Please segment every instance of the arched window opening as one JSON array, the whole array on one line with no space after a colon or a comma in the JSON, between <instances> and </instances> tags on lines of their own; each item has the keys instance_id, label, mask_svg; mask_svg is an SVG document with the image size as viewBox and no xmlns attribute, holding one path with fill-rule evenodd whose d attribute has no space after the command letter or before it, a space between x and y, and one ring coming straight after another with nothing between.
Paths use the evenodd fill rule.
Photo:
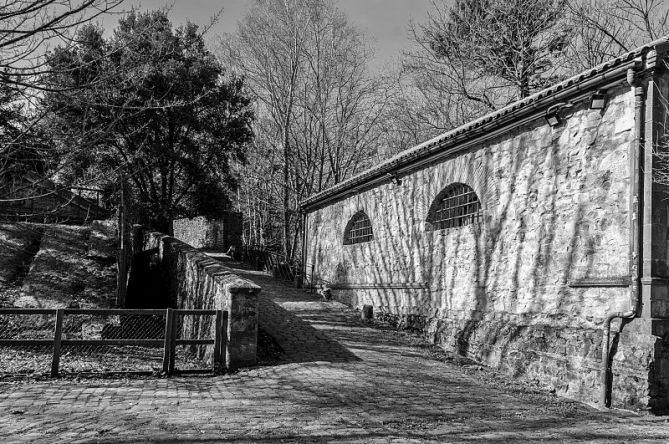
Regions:
<instances>
[{"instance_id":1,"label":"arched window opening","mask_svg":"<svg viewBox=\"0 0 669 444\"><path fill-rule=\"evenodd\" d=\"M429 211L427 221L432 224L432 229L437 230L441 230L455 227L459 227L479 222L481 217L481 205L477 195L472 188L465 184L459 183L454 183L442 190L433 202Z\"/></svg>"},{"instance_id":2,"label":"arched window opening","mask_svg":"<svg viewBox=\"0 0 669 444\"><path fill-rule=\"evenodd\" d=\"M371 222L367 215L362 211L360 211L354 215L348 223L345 230L344 239L344 245L349 245L359 243L368 242L373 239L373 235Z\"/></svg>"}]
</instances>

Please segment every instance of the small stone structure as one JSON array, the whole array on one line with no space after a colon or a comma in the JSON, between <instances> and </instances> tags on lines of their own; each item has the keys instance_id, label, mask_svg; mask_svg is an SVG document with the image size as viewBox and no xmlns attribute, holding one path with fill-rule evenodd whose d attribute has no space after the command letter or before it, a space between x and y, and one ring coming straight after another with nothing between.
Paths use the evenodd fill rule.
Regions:
<instances>
[{"instance_id":1,"label":"small stone structure","mask_svg":"<svg viewBox=\"0 0 669 444\"><path fill-rule=\"evenodd\" d=\"M229 212L219 219L210 219L203 216L174 220L173 225L174 237L196 248L201 249L221 251L227 251L231 246L240 247L242 243L241 237L242 233L242 217L241 213L235 212Z\"/></svg>"},{"instance_id":2,"label":"small stone structure","mask_svg":"<svg viewBox=\"0 0 669 444\"><path fill-rule=\"evenodd\" d=\"M254 283L239 277L229 268L192 247L179 240L161 233L143 230L140 226L133 230L134 255L128 290L128 302L131 307L223 310L229 313L226 365L229 370L256 364L258 314L258 299L261 288ZM190 337L197 332L215 328L212 322L211 325L184 326L192 330ZM154 289L154 295L147 295L147 289ZM147 304L140 300L145 296L150 300ZM203 336L213 337L213 332Z\"/></svg>"},{"instance_id":3,"label":"small stone structure","mask_svg":"<svg viewBox=\"0 0 669 444\"><path fill-rule=\"evenodd\" d=\"M665 185L656 182L653 169L661 167L652 153L667 151L665 134L669 88L667 38L638 49L420 145L302 202L307 222L304 274L313 287L330 287L334 298L357 308L371 305L375 316L421 331L441 346L517 375L524 374L553 385L558 393L595 404L612 404L620 407L666 411L669 406L669 194ZM590 104L596 93L607 101L603 107Z\"/></svg>"}]
</instances>

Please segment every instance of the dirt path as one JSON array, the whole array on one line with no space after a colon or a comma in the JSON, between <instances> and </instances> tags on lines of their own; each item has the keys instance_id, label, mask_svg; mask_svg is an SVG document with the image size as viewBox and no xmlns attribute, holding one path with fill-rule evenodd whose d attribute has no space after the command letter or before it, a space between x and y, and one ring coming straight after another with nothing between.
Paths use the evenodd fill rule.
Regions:
<instances>
[{"instance_id":1,"label":"dirt path","mask_svg":"<svg viewBox=\"0 0 669 444\"><path fill-rule=\"evenodd\" d=\"M518 384L495 375L482 367L462 362L402 332L370 326L359 319L359 314L336 303L320 302L314 295L287 287L255 272L239 271L263 286L260 325L274 336L285 352L278 365L249 369L221 377L125 380L57 381L0 385L0 442L126 442L151 441L222 442L464 442L475 441L516 442L669 442L669 425L666 418L645 417L623 412L600 412L583 405L558 398L530 384Z\"/></svg>"}]
</instances>

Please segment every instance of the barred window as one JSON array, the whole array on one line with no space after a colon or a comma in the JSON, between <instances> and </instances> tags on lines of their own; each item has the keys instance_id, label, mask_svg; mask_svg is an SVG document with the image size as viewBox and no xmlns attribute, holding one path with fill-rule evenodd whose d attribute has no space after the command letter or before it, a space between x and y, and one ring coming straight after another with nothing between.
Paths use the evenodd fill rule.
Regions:
<instances>
[{"instance_id":1,"label":"barred window","mask_svg":"<svg viewBox=\"0 0 669 444\"><path fill-rule=\"evenodd\" d=\"M344 245L348 245L371 241L373 237L371 222L367 215L362 211L360 211L354 215L348 223L345 230L344 239Z\"/></svg>"},{"instance_id":2,"label":"barred window","mask_svg":"<svg viewBox=\"0 0 669 444\"><path fill-rule=\"evenodd\" d=\"M439 230L463 226L479 222L481 217L481 204L476 194L470 186L460 183L455 183L450 185L440 192L434 201L429 211L427 221L432 224L432 229Z\"/></svg>"}]
</instances>

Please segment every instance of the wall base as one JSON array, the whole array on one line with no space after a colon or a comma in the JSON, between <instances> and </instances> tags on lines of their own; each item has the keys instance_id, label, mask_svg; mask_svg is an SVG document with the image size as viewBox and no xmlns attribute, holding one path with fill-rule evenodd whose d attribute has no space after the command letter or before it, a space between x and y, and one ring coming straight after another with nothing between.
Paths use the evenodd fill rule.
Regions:
<instances>
[{"instance_id":1,"label":"wall base","mask_svg":"<svg viewBox=\"0 0 669 444\"><path fill-rule=\"evenodd\" d=\"M436 316L418 308L374 306L374 317L402 329L418 332L435 344L447 350L472 359L502 371L514 377L525 377L537 380L554 388L559 395L600 407L603 333L601 327L581 328L565 325L565 319L556 319L552 322L529 322L520 315L505 313L467 313L438 310ZM669 331L669 321L637 319L624 323L619 334L620 321L613 322L611 335L612 375L611 380L612 407L661 414L669 411L669 334L663 339L651 333L651 329ZM333 291L334 299L359 309L358 298L353 291Z\"/></svg>"}]
</instances>

